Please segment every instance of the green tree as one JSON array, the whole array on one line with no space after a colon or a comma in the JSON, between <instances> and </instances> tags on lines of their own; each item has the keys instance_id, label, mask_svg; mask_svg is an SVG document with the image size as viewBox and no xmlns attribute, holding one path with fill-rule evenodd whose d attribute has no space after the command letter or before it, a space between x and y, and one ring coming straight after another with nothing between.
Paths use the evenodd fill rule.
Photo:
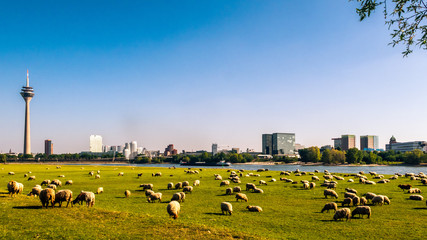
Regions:
<instances>
[{"instance_id":1,"label":"green tree","mask_svg":"<svg viewBox=\"0 0 427 240\"><path fill-rule=\"evenodd\" d=\"M346 153L346 159L347 163L352 164L356 163L360 163L362 161L363 155L362 151L360 151L356 148L350 148Z\"/></svg>"},{"instance_id":2,"label":"green tree","mask_svg":"<svg viewBox=\"0 0 427 240\"><path fill-rule=\"evenodd\" d=\"M7 159L7 156L4 154L0 154L0 162L5 163L6 163Z\"/></svg>"},{"instance_id":3,"label":"green tree","mask_svg":"<svg viewBox=\"0 0 427 240\"><path fill-rule=\"evenodd\" d=\"M336 164L341 164L345 163L346 158L345 157L345 152L333 149L331 151L331 163Z\"/></svg>"},{"instance_id":4,"label":"green tree","mask_svg":"<svg viewBox=\"0 0 427 240\"><path fill-rule=\"evenodd\" d=\"M322 154L321 161L326 164L330 164L332 161L331 150L327 149L325 149Z\"/></svg>"},{"instance_id":5,"label":"green tree","mask_svg":"<svg viewBox=\"0 0 427 240\"><path fill-rule=\"evenodd\" d=\"M386 25L392 30L391 36L392 40L390 43L393 47L399 44L403 44L406 50L401 53L406 56L412 52L412 46L414 45L425 50L427 49L427 27L426 23L427 13L427 2L424 0L349 0L352 1L356 1L360 7L356 9L356 11L362 21L371 15L371 13L380 7L382 7Z\"/></svg>"},{"instance_id":6,"label":"green tree","mask_svg":"<svg viewBox=\"0 0 427 240\"><path fill-rule=\"evenodd\" d=\"M310 148L301 149L298 151L302 162L318 162L321 160L321 156L322 156L318 147L308 147Z\"/></svg>"}]
</instances>

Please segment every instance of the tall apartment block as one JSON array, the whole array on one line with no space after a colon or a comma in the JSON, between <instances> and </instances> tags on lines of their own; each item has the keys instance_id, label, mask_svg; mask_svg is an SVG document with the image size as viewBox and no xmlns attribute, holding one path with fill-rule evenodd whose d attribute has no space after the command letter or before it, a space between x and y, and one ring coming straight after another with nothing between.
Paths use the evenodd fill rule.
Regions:
<instances>
[{"instance_id":1,"label":"tall apartment block","mask_svg":"<svg viewBox=\"0 0 427 240\"><path fill-rule=\"evenodd\" d=\"M379 140L378 136L368 135L364 135L366 136L360 136L360 150L368 150L372 149L374 150L379 149Z\"/></svg>"},{"instance_id":2,"label":"tall apartment block","mask_svg":"<svg viewBox=\"0 0 427 240\"><path fill-rule=\"evenodd\" d=\"M98 135L90 135L90 147L89 151L92 152L97 152L99 153L103 151L102 138L102 136Z\"/></svg>"},{"instance_id":3,"label":"tall apartment block","mask_svg":"<svg viewBox=\"0 0 427 240\"><path fill-rule=\"evenodd\" d=\"M48 140L45 140L45 155L48 156L53 154L53 145L51 140L50 139L46 139Z\"/></svg>"},{"instance_id":4,"label":"tall apartment block","mask_svg":"<svg viewBox=\"0 0 427 240\"><path fill-rule=\"evenodd\" d=\"M357 147L356 146L356 142L355 135L342 135L341 138L341 149L345 151L349 150L349 149Z\"/></svg>"},{"instance_id":5,"label":"tall apartment block","mask_svg":"<svg viewBox=\"0 0 427 240\"><path fill-rule=\"evenodd\" d=\"M293 133L275 133L271 134L263 134L262 136L262 140L263 154L276 155L294 155L295 153L295 134Z\"/></svg>"}]
</instances>

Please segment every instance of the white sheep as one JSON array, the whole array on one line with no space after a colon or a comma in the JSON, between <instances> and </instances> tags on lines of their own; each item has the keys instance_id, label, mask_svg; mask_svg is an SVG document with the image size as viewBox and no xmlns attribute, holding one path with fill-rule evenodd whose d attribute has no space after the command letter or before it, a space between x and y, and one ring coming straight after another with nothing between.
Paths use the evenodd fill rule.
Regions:
<instances>
[{"instance_id":1,"label":"white sheep","mask_svg":"<svg viewBox=\"0 0 427 240\"><path fill-rule=\"evenodd\" d=\"M96 194L100 194L104 192L104 191L103 187L98 187L97 192L96 190Z\"/></svg>"},{"instance_id":2,"label":"white sheep","mask_svg":"<svg viewBox=\"0 0 427 240\"><path fill-rule=\"evenodd\" d=\"M333 190L329 189L325 189L324 191L324 195L326 199L328 195L329 196L332 196L336 198L338 198L338 194Z\"/></svg>"},{"instance_id":3,"label":"white sheep","mask_svg":"<svg viewBox=\"0 0 427 240\"><path fill-rule=\"evenodd\" d=\"M233 211L231 203L227 202L222 202L221 204L221 208L222 214L226 214L225 215L228 213L231 215Z\"/></svg>"},{"instance_id":4,"label":"white sheep","mask_svg":"<svg viewBox=\"0 0 427 240\"><path fill-rule=\"evenodd\" d=\"M351 212L349 208L340 208L342 209L338 209L335 213L333 217L333 218L335 221L340 219L347 218L347 221L350 220L351 214Z\"/></svg>"},{"instance_id":5,"label":"white sheep","mask_svg":"<svg viewBox=\"0 0 427 240\"><path fill-rule=\"evenodd\" d=\"M193 186L200 186L200 180L196 180L193 182Z\"/></svg>"},{"instance_id":6,"label":"white sheep","mask_svg":"<svg viewBox=\"0 0 427 240\"><path fill-rule=\"evenodd\" d=\"M11 197L12 197L17 194L19 194L23 192L23 187L24 187L22 183L18 183L18 182L11 180L13 181L9 181L7 185L8 190Z\"/></svg>"},{"instance_id":7,"label":"white sheep","mask_svg":"<svg viewBox=\"0 0 427 240\"><path fill-rule=\"evenodd\" d=\"M384 204L384 197L380 195L376 195L376 196L371 199L373 200L371 200L373 205L377 204L381 205L380 206Z\"/></svg>"},{"instance_id":8,"label":"white sheep","mask_svg":"<svg viewBox=\"0 0 427 240\"><path fill-rule=\"evenodd\" d=\"M411 200L415 200L422 201L423 200L423 196L419 195L412 195L408 198Z\"/></svg>"},{"instance_id":9,"label":"white sheep","mask_svg":"<svg viewBox=\"0 0 427 240\"><path fill-rule=\"evenodd\" d=\"M153 203L158 200L159 204L161 202L162 198L162 193L158 192L159 193L152 193L147 197L147 201L151 203Z\"/></svg>"},{"instance_id":10,"label":"white sheep","mask_svg":"<svg viewBox=\"0 0 427 240\"><path fill-rule=\"evenodd\" d=\"M247 202L248 202L248 198L247 198L246 194L241 193L237 193L235 197L236 199L236 201L241 200Z\"/></svg>"},{"instance_id":11,"label":"white sheep","mask_svg":"<svg viewBox=\"0 0 427 240\"><path fill-rule=\"evenodd\" d=\"M124 193L126 198L130 197L131 193L129 190L125 190L125 192Z\"/></svg>"},{"instance_id":12,"label":"white sheep","mask_svg":"<svg viewBox=\"0 0 427 240\"><path fill-rule=\"evenodd\" d=\"M50 202L53 209L54 208L55 196L55 192L54 190L50 188L46 188L41 191L39 197L41 201L42 205L42 207L48 208L49 204Z\"/></svg>"},{"instance_id":13,"label":"white sheep","mask_svg":"<svg viewBox=\"0 0 427 240\"><path fill-rule=\"evenodd\" d=\"M95 194L92 192L90 192L82 191L75 199L73 202L73 204L75 204L79 202L82 203L84 200L86 203L88 208L89 207L93 207L95 203Z\"/></svg>"},{"instance_id":14,"label":"white sheep","mask_svg":"<svg viewBox=\"0 0 427 240\"><path fill-rule=\"evenodd\" d=\"M179 218L178 217L178 215L180 211L180 205L178 201L171 201L167 206L167 211L169 215L175 219Z\"/></svg>"},{"instance_id":15,"label":"white sheep","mask_svg":"<svg viewBox=\"0 0 427 240\"><path fill-rule=\"evenodd\" d=\"M321 212L322 214L325 211L329 212L329 210L334 210L336 213L338 206L337 208L337 204L334 202L329 202L331 203L326 203L322 209Z\"/></svg>"},{"instance_id":16,"label":"white sheep","mask_svg":"<svg viewBox=\"0 0 427 240\"><path fill-rule=\"evenodd\" d=\"M73 185L73 181L71 180L67 180L65 184L66 185Z\"/></svg>"},{"instance_id":17,"label":"white sheep","mask_svg":"<svg viewBox=\"0 0 427 240\"><path fill-rule=\"evenodd\" d=\"M352 218L357 214L363 218L363 215L367 215L369 219L371 215L371 210L369 206L359 206L355 208L352 213Z\"/></svg>"},{"instance_id":18,"label":"white sheep","mask_svg":"<svg viewBox=\"0 0 427 240\"><path fill-rule=\"evenodd\" d=\"M169 182L167 186L168 191L169 190L173 188L174 184L171 182Z\"/></svg>"},{"instance_id":19,"label":"white sheep","mask_svg":"<svg viewBox=\"0 0 427 240\"><path fill-rule=\"evenodd\" d=\"M249 211L254 212L262 212L262 208L259 206L248 206L246 207Z\"/></svg>"},{"instance_id":20,"label":"white sheep","mask_svg":"<svg viewBox=\"0 0 427 240\"><path fill-rule=\"evenodd\" d=\"M59 190L55 195L55 197L54 204L59 203L59 207L63 206L62 205L62 202L67 202L66 208L69 204L72 200L73 201L72 196L72 191L70 190ZM72 204L71 206L73 206L73 203Z\"/></svg>"}]
</instances>

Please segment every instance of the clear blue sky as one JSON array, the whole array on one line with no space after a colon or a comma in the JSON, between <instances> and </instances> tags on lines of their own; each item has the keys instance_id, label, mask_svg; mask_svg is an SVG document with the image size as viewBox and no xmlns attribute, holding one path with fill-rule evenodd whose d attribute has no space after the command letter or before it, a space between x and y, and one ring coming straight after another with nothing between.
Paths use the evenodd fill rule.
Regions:
<instances>
[{"instance_id":1,"label":"clear blue sky","mask_svg":"<svg viewBox=\"0 0 427 240\"><path fill-rule=\"evenodd\" d=\"M118 145L133 140L150 150L163 149L172 142L178 150L208 150L213 142L223 145L261 150L261 133L296 132L296 141L306 146L332 144L331 138L342 134L379 135L381 148L393 134L398 141L427 140L425 96L427 70L426 51L418 50L407 58L401 56L402 48L388 46L390 37L381 12L364 22L359 22L353 2L332 0L312 1L229 1L36 1L2 2L0 11L0 151L23 151L24 102L18 91L25 84L26 68L30 70L30 84L35 88L35 96L31 103L32 152L43 152L44 139L53 139L55 153L84 151L89 149L89 134L103 135L105 145Z\"/></svg>"}]
</instances>

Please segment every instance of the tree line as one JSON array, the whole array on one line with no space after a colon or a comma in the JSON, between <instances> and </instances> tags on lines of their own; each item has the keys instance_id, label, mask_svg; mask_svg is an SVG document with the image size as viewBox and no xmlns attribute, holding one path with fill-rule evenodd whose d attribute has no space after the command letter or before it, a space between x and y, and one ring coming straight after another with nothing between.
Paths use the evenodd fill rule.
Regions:
<instances>
[{"instance_id":1,"label":"tree line","mask_svg":"<svg viewBox=\"0 0 427 240\"><path fill-rule=\"evenodd\" d=\"M337 149L320 149L317 147L311 147L307 148L298 150L301 162L314 162L312 163L321 162L327 164L346 164L344 163L353 164L390 164L403 163L407 164L416 165L423 163L427 163L427 154L422 151L418 149L402 153L403 152L397 152L393 150L385 151L364 151L354 148L344 151Z\"/></svg>"}]
</instances>

